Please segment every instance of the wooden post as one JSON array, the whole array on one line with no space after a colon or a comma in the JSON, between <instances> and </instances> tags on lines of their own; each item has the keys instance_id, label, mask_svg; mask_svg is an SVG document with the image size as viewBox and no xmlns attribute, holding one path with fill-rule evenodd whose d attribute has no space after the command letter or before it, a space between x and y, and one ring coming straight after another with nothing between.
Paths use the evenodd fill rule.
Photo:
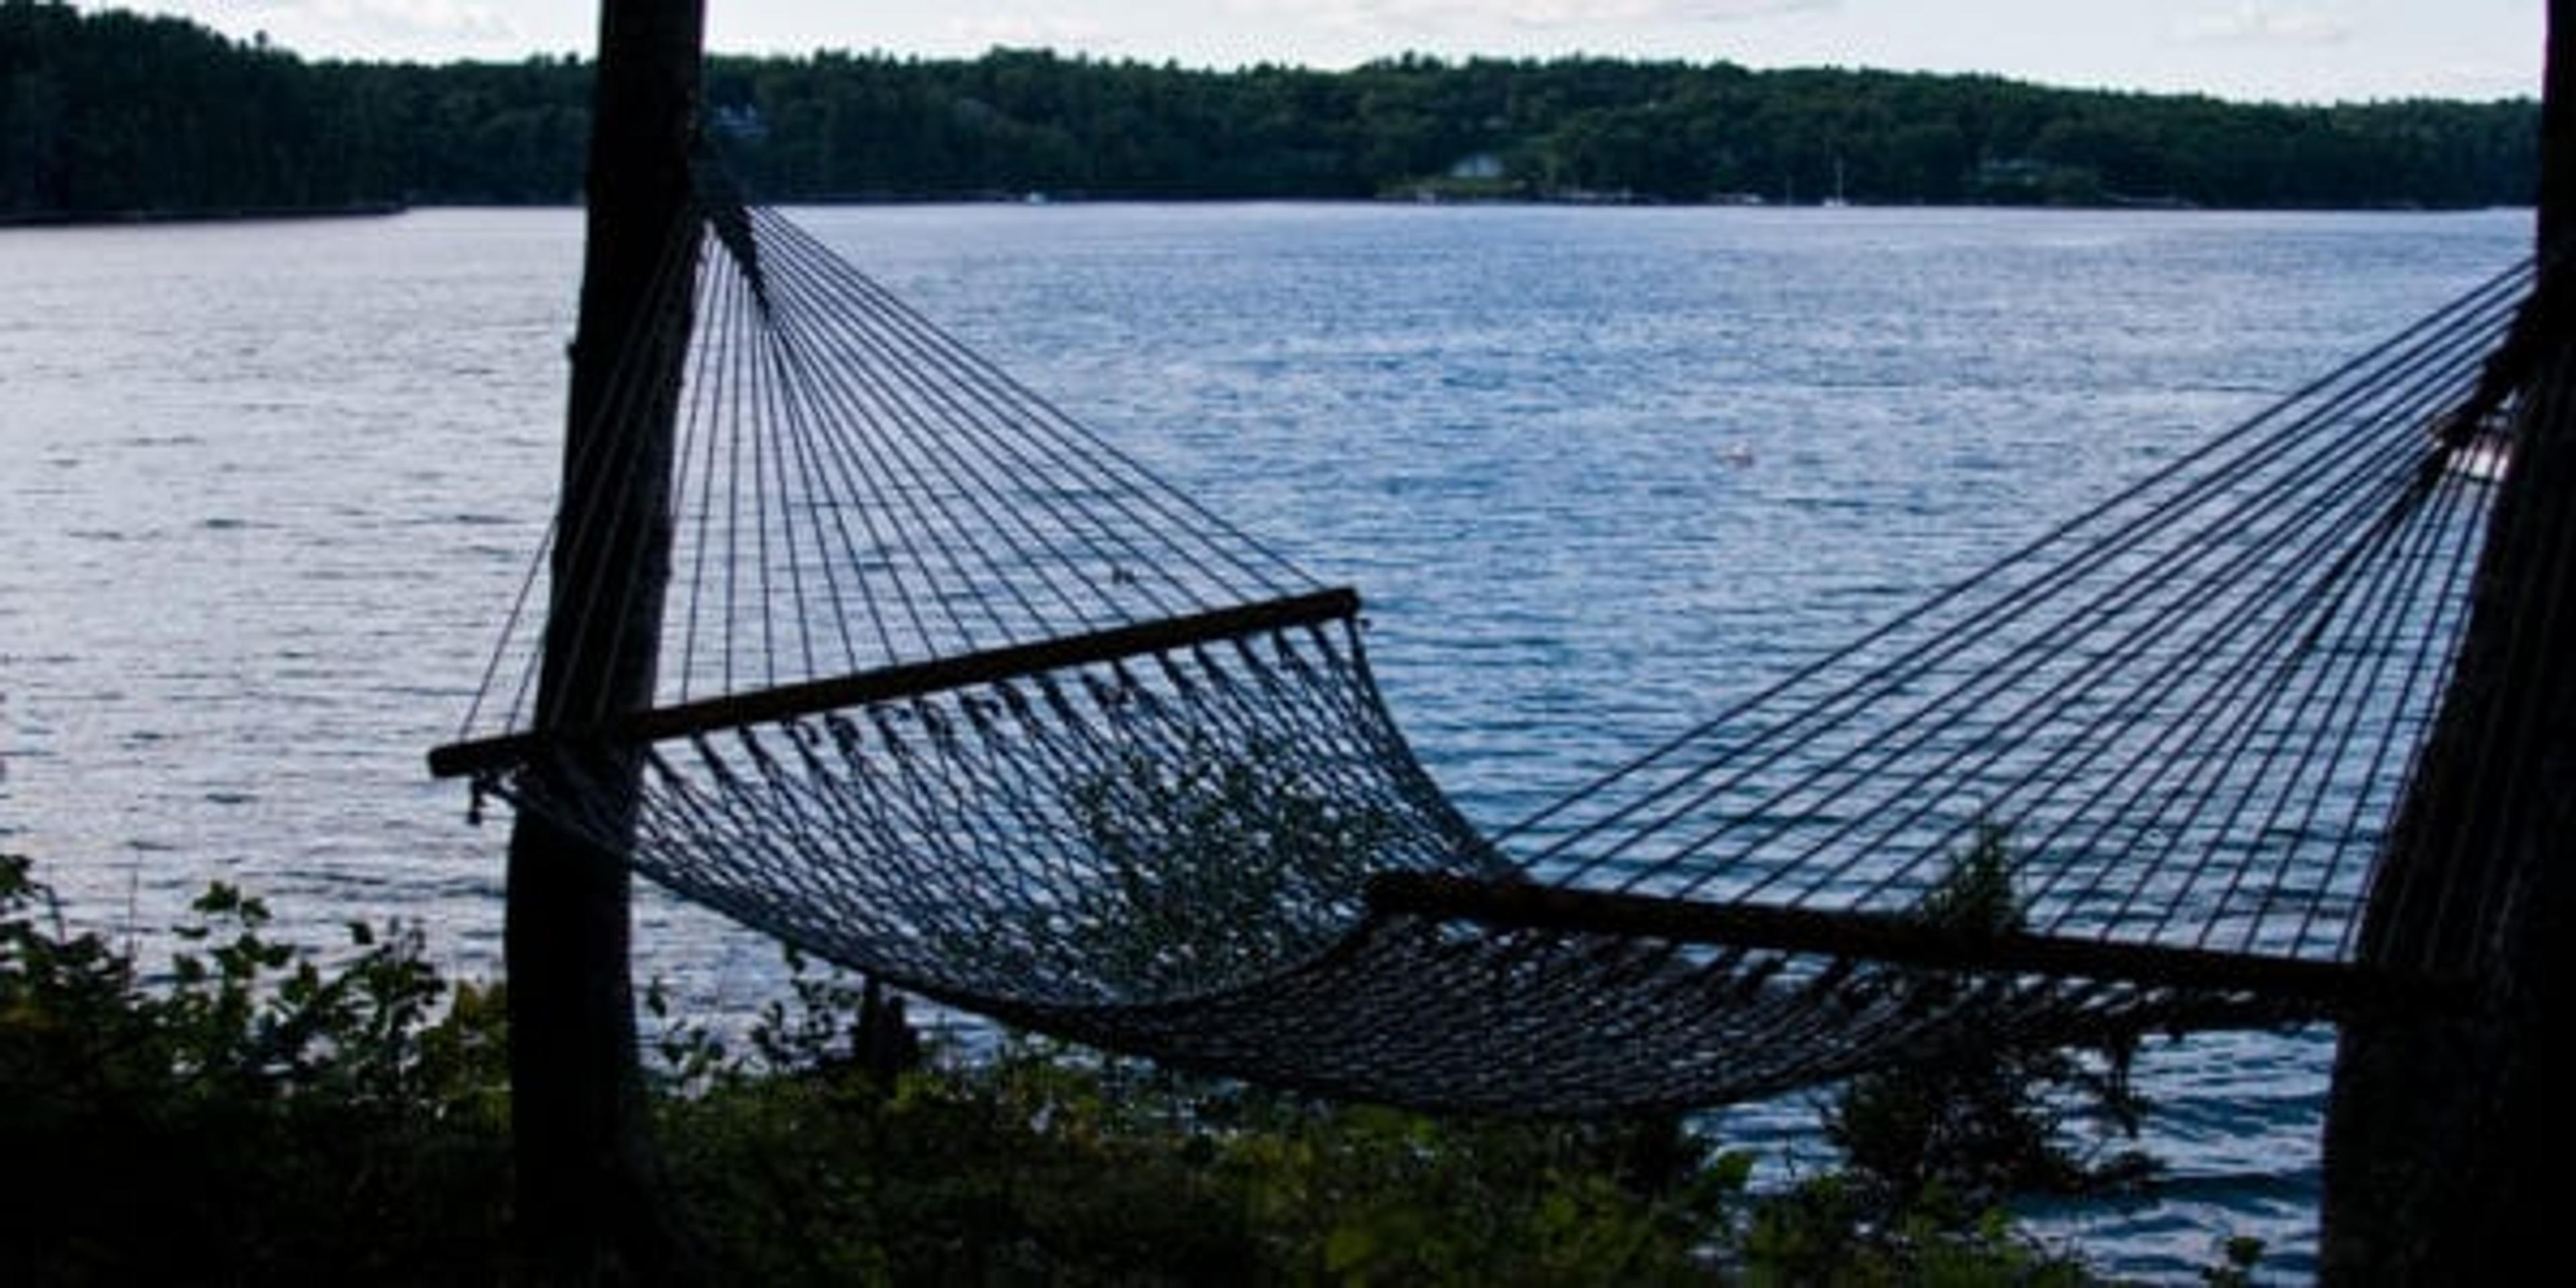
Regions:
<instances>
[{"instance_id":1,"label":"wooden post","mask_svg":"<svg viewBox=\"0 0 2576 1288\"><path fill-rule=\"evenodd\" d=\"M2461 656L2374 881L2360 950L2368 963L2397 971L2434 966L2467 974L2475 990L2464 1006L2345 1025L2326 1119L2321 1281L2334 1284L2517 1282L2527 1267L2559 1264L2567 1252L2555 1177L2569 1166L2570 988L2576 986L2576 344L2569 325L2568 265L2548 266L2576 244L2576 0L2550 0L2537 235L2545 277L2497 373L2521 389L2512 462L2491 518Z\"/></svg>"},{"instance_id":2,"label":"wooden post","mask_svg":"<svg viewBox=\"0 0 2576 1288\"><path fill-rule=\"evenodd\" d=\"M686 325L644 327L658 273L693 222L689 168L700 76L703 0L603 0L587 188L587 247L576 335L549 624L537 702L537 725L586 721L649 704L654 688L669 545L666 494ZM629 970L629 874L615 857L527 812L517 817L509 848L505 942L516 1191L515 1231L529 1271L544 1283L663 1282L685 1275L648 1131ZM631 817L634 764L606 766L605 781L631 784L622 807ZM624 468L602 471L595 462L614 452ZM640 334L661 337L638 350L630 342Z\"/></svg>"}]
</instances>

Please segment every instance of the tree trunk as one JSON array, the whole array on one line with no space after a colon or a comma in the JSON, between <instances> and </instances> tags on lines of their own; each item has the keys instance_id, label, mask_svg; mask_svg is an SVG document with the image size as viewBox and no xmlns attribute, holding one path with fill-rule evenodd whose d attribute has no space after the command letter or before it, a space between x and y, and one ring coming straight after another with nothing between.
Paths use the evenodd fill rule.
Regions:
<instances>
[{"instance_id":1,"label":"tree trunk","mask_svg":"<svg viewBox=\"0 0 2576 1288\"><path fill-rule=\"evenodd\" d=\"M588 183L588 227L548 625L535 720L539 728L650 704L654 688L669 543L666 493L686 325L639 326L650 309L674 307L650 293L674 245L693 228L689 170L699 76L703 0L603 0ZM510 839L505 939L518 1237L529 1270L546 1283L657 1282L681 1276L684 1265L650 1141L629 971L629 875L615 855L523 812ZM608 803L632 824L634 763L589 767L603 781L628 784L624 799ZM598 468L613 453L620 468Z\"/></svg>"},{"instance_id":2,"label":"tree trunk","mask_svg":"<svg viewBox=\"0 0 2576 1288\"><path fill-rule=\"evenodd\" d=\"M2569 1075L2565 1028L2576 953L2576 637L2576 344L2571 344L2566 253L2576 226L2576 0L2550 0L2538 230L2543 282L2491 376L2520 388L2512 463L2491 519L2462 654L2396 823L2365 914L2361 959L2395 971L2432 971L2463 981L2468 995L2438 1013L2380 1014L2346 1022L2326 1122L2322 1279L2333 1284L2507 1282L2567 1255L2551 1178L2567 1165Z\"/></svg>"}]
</instances>

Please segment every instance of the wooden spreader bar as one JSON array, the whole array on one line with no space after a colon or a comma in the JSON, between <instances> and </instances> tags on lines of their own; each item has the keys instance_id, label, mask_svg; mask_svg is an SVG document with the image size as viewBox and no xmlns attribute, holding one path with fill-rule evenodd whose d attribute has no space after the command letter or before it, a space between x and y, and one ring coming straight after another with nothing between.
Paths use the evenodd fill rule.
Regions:
<instances>
[{"instance_id":1,"label":"wooden spreader bar","mask_svg":"<svg viewBox=\"0 0 2576 1288\"><path fill-rule=\"evenodd\" d=\"M1892 913L1734 904L1477 879L1442 873L1390 872L1372 877L1366 898L1373 913L1472 921L1489 927L1656 938L1677 942L1813 953L1926 968L2031 974L2260 995L2268 1000L2314 1004L2320 1016L2397 1002L2433 1001L2439 990L2432 981L2404 981L2345 962L2265 956L2151 944L2111 942L2018 932L1968 934Z\"/></svg>"},{"instance_id":2,"label":"wooden spreader bar","mask_svg":"<svg viewBox=\"0 0 2576 1288\"><path fill-rule=\"evenodd\" d=\"M519 764L546 747L567 744L636 745L1021 677L1045 671L1118 660L1220 640L1356 617L1361 607L1357 592L1342 587L932 660L639 711L592 724L509 734L442 745L428 753L430 773L441 778L475 775Z\"/></svg>"}]
</instances>

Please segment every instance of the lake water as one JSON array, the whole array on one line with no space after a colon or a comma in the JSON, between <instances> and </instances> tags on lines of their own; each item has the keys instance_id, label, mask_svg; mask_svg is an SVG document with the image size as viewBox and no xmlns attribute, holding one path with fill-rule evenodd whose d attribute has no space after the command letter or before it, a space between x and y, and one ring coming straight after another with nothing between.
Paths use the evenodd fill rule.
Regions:
<instances>
[{"instance_id":1,"label":"lake water","mask_svg":"<svg viewBox=\"0 0 2576 1288\"><path fill-rule=\"evenodd\" d=\"M1423 759L1477 821L1498 825L1987 560L2521 256L2529 215L1469 208L1291 205L846 208L805 212L806 225L1023 379L1320 575L1368 595L1378 677ZM498 961L502 828L466 826L462 790L427 779L421 753L452 736L551 504L581 229L571 211L425 211L385 220L0 232L0 816L0 850L31 854L80 921L150 940L212 878L244 883L318 938L353 916L419 921L445 965L480 973ZM2049 1225L2115 1271L2187 1282L2225 1232L2265 1238L2275 1273L2304 1278L2314 1239L2319 1121L2332 1037L2317 1031L2148 1045L2141 1080L2158 1107L2144 1142L2173 1168L2161 1203L2063 1213ZM641 966L705 1009L754 1007L775 975L773 948L655 898L640 910ZM1721 1129L1792 1162L1810 1149L1806 1102L1731 1110Z\"/></svg>"}]
</instances>

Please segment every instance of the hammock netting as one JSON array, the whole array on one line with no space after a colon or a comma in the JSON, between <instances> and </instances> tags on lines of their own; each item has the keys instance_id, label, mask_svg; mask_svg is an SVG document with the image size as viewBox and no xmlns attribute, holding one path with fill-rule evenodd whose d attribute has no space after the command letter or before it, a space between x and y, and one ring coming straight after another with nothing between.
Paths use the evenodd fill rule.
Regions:
<instances>
[{"instance_id":1,"label":"hammock netting","mask_svg":"<svg viewBox=\"0 0 2576 1288\"><path fill-rule=\"evenodd\" d=\"M1861 640L1506 827L1480 834L1415 761L1372 685L1357 594L1310 577L982 359L777 213L726 206L674 240L640 352L682 341L676 446L653 521L668 535L556 530L553 549L668 549L634 577L667 572L657 697L646 711L531 712L541 634L524 608L544 592L551 632L611 630L625 615L545 585L541 554L474 713L432 767L587 834L669 889L807 951L957 1007L1120 1051L1332 1095L1491 1113L1588 1113L1716 1104L1837 1078L1969 1042L2074 1044L2167 1030L2293 1024L2434 988L2459 962L2369 974L2352 959L2376 855L2449 671L2515 400L2482 395L2480 376L2532 284L2528 266L2507 273ZM611 435L573 470L615 486L640 469ZM642 373L608 416L648 417L671 391Z\"/></svg>"}]
</instances>

